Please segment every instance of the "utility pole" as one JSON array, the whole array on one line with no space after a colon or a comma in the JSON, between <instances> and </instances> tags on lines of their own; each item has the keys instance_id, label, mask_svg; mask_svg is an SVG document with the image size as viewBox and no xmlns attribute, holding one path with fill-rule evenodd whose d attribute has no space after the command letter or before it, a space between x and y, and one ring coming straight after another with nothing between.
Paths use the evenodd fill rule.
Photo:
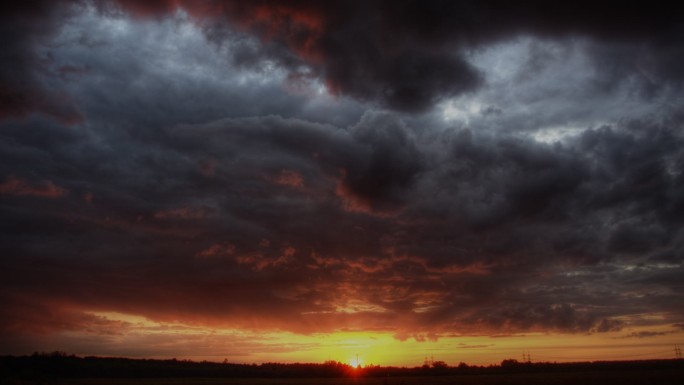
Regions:
<instances>
[{"instance_id":1,"label":"utility pole","mask_svg":"<svg viewBox=\"0 0 684 385\"><path fill-rule=\"evenodd\" d=\"M675 351L675 355L677 359L682 359L682 357L681 348L677 345L676 344L674 349Z\"/></svg>"}]
</instances>

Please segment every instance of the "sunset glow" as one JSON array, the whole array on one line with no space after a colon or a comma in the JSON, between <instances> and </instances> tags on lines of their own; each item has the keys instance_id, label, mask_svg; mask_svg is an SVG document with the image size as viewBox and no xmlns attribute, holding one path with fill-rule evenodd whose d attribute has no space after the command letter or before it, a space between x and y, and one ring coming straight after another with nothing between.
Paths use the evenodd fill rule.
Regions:
<instances>
[{"instance_id":1,"label":"sunset glow","mask_svg":"<svg viewBox=\"0 0 684 385\"><path fill-rule=\"evenodd\" d=\"M0 356L60 351L83 356L189 359L241 363L340 363L356 367L383 365L418 367L435 363L490 365L509 359L539 362L675 358L675 345L684 346L684 52L681 12L627 2L619 8L554 7L545 2L373 1L203 1L59 0L8 3L0 13L0 173Z\"/></svg>"}]
</instances>

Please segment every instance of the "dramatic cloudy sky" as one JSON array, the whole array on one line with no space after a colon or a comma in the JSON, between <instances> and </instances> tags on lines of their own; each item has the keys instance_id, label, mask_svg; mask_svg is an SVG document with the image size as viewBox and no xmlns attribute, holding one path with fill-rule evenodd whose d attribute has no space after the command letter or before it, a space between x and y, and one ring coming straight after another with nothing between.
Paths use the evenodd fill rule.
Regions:
<instances>
[{"instance_id":1,"label":"dramatic cloudy sky","mask_svg":"<svg viewBox=\"0 0 684 385\"><path fill-rule=\"evenodd\" d=\"M558 2L456 1L63 1L18 2L0 8L0 355L56 350L79 354L194 358L241 362L346 360L358 353L366 363L419 365L427 354L449 362L496 362L528 350L534 359L564 360L674 357L673 345L684 341L684 14L650 2Z\"/></svg>"}]
</instances>

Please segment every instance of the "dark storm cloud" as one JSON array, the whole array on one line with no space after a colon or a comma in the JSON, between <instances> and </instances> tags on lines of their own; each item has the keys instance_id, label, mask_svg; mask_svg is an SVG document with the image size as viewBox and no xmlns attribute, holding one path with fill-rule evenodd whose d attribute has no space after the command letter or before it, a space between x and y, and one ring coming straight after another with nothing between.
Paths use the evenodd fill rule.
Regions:
<instances>
[{"instance_id":1,"label":"dark storm cloud","mask_svg":"<svg viewBox=\"0 0 684 385\"><path fill-rule=\"evenodd\" d=\"M404 111L426 110L443 98L474 90L487 79L464 59L463 54L486 43L509 38L517 33L549 37L581 36L622 43L626 53L637 54L628 59L610 46L596 52L597 60L606 61L605 67L612 68L614 79L636 69L655 76L645 75L651 89L664 85L680 85L682 78L678 69L683 53L678 43L681 39L681 17L666 8L654 7L642 2L631 2L624 4L586 4L586 8L574 3L572 7L556 7L544 2L527 2L523 5L497 1L476 3L440 1L418 2L391 2L377 1L364 3L328 2L324 5L294 2L279 3L261 2L237 5L235 14L227 14L267 37L280 42L303 54L304 61L325 79L333 91ZM629 51L633 45L642 47L640 52ZM300 22L301 15L307 20L316 20L310 23Z\"/></svg>"},{"instance_id":2,"label":"dark storm cloud","mask_svg":"<svg viewBox=\"0 0 684 385\"><path fill-rule=\"evenodd\" d=\"M388 120L384 127L370 127L365 119L353 128L354 135L334 127L273 117L269 118L220 121L208 126L172 129L165 147L169 152L151 148L132 137L112 137L131 152L131 157L109 157L103 147L82 131L58 148L42 143L22 142L19 133L15 136L17 144L47 151L60 167L43 171L67 185L71 194L54 206L39 197L18 195L6 200L5 212L8 219L3 245L19 259L11 270L18 274L7 279L28 292L50 287L55 296L67 301L80 285L88 285L97 302L115 302L131 311L141 312L150 298L175 292L177 274L187 274L187 265L225 266L216 283L206 283L185 293L190 297L213 297L213 293L227 291L219 300L233 303L230 307L212 305L215 299L202 304L192 299L194 304L174 301L159 314L201 315L217 322L240 322L248 314L259 319L258 324L278 324L281 319L298 319L301 312L318 310L308 300L282 297L274 293L293 291L298 295L307 294L310 283L299 264L310 259L315 251L336 247L336 229L328 229L326 221L337 216L353 225L353 221L346 219L342 198L373 202L392 191L356 191L346 178L359 178L374 171L374 144L390 157L395 149L381 147L384 130L396 133L401 129L396 121ZM111 272L129 268L135 260L160 274L142 287L134 283L143 277L132 274L129 284L112 278ZM52 259L48 271L65 271L97 278L79 282L31 269L36 257ZM111 164L107 167L86 167L88 154L78 153L79 146L101 153L99 164ZM301 177L300 187L287 185L279 189L274 177L284 173ZM15 164L31 164L34 173L42 159L26 152L15 155ZM281 278L271 282L256 278L268 267L286 268ZM200 155L213 161L213 172L206 175L194 157ZM358 254L365 246L349 242L336 253ZM50 135L51 123L33 121L31 130ZM12 208L32 201L38 211L30 215ZM399 167L392 177L403 187L409 179ZM42 288L32 287L25 276L42 277ZM210 281L200 270L189 281ZM131 288L130 296L115 290L123 284ZM312 226L319 227L317 239L309 240ZM60 231L51 234L49 228L64 221ZM338 197L337 189L348 185L345 197ZM264 318L254 313L256 303L263 311ZM77 168L91 176L87 178L72 172ZM88 296L77 299L95 305ZM298 328L308 329L307 322L300 322ZM208 257L205 262L197 262L196 257ZM153 267L161 262L158 258L165 259L164 266ZM31 246L24 236L31 233ZM382 122L382 116L367 120ZM232 280L228 287L219 281ZM228 261L214 256L231 256ZM145 196L158 196L149 202ZM216 313L205 310L223 308ZM76 236L87 232L89 237ZM248 297L238 293L251 292Z\"/></svg>"},{"instance_id":3,"label":"dark storm cloud","mask_svg":"<svg viewBox=\"0 0 684 385\"><path fill-rule=\"evenodd\" d=\"M47 104L19 102L3 115L0 151L2 334L83 330L102 335L130 328L96 317L87 311L117 311L161 321L310 333L360 329L391 331L399 338L434 339L442 335L508 333L523 331L610 332L640 321L639 314L662 313L667 324L681 324L684 197L684 157L679 92L678 14L629 4L619 9L604 7L585 14L573 8L485 3L428 2L424 3L269 2L145 3L119 1L123 13L112 3L67 7L70 23L58 26L65 16L49 5L13 13L4 26L10 36L0 72L3 89L44 98ZM428 110L447 97L482 96L470 122L438 123L436 114L420 117L368 109L360 102L411 112ZM513 55L527 58L513 71L514 93L487 66L500 58L493 45L519 33L528 35L529 45L513 45ZM574 135L542 143L526 133L581 122ZM638 89L628 111L605 100ZM70 95L67 111L79 111L80 123L44 106L66 106L61 95ZM318 84L359 101L326 98ZM471 48L493 49L492 57L472 59ZM652 108L657 93L672 97L663 109ZM583 82L567 81L564 75L591 72ZM632 65L621 60L637 49L643 55ZM569 83L579 89L554 98ZM174 15L178 3L189 15ZM51 59L47 64L38 60L45 51Z\"/></svg>"},{"instance_id":4,"label":"dark storm cloud","mask_svg":"<svg viewBox=\"0 0 684 385\"><path fill-rule=\"evenodd\" d=\"M640 73L641 94L649 96L664 88L680 86L683 79L679 64L684 53L680 47L682 18L666 6L653 7L646 3L636 2L565 7L550 6L544 2L527 2L524 6L495 1L474 3L433 1L425 2L333 2L317 3L293 1L281 2L260 1L245 3L229 1L215 1L203 3L179 1L140 2L126 1L97 1L97 5L102 11L111 12L117 6L141 19L169 16L177 9L185 9L215 40L234 39L234 30L249 31L262 39L263 44L242 44L244 49L235 51L234 62L249 66L260 65L265 60L274 60L288 71L293 82L319 77L332 93L348 96L398 110L412 112L429 110L436 102L474 90L486 83L486 76L465 59L471 50L519 35L553 38L584 37L598 40L591 51L598 67L604 69L600 86L609 89L631 74ZM9 71L30 67L38 60L25 51L40 36L50 32L50 24L60 19L52 16L56 7L41 3L40 7L7 11L7 19L18 24L12 28L8 22L7 51L3 76L6 90L15 94L5 105L22 104L11 108L14 115L37 109L64 118L76 119L78 115L66 101L56 106L45 87L38 88L30 95L19 95L18 85L33 81L28 73L19 77L25 80L17 82ZM21 87L23 93L31 87ZM61 95L57 89L53 96ZM13 61L21 66L11 66Z\"/></svg>"},{"instance_id":5,"label":"dark storm cloud","mask_svg":"<svg viewBox=\"0 0 684 385\"><path fill-rule=\"evenodd\" d=\"M51 57L38 54L35 50L39 45L41 39L52 34L59 25L68 15L63 5L71 2L65 1L60 4L47 1L35 1L22 3L10 3L0 6L0 44L3 48L0 54L0 119L25 117L35 112L41 112L68 123L74 123L81 119L80 113L62 90L43 83L36 79L36 73L47 71Z\"/></svg>"},{"instance_id":6,"label":"dark storm cloud","mask_svg":"<svg viewBox=\"0 0 684 385\"><path fill-rule=\"evenodd\" d=\"M651 95L659 88L671 86L679 87L683 79L679 64L684 53L680 47L682 18L675 10L638 1L623 3L575 3L571 6L557 6L542 2L527 2L523 5L497 1L473 2L433 1L410 1L332 2L316 3L301 1L272 2L268 1L245 2L220 1L198 4L190 2L160 2L153 6L142 7L134 2L120 1L121 7L137 15L161 15L171 12L177 4L202 20L210 20L214 30L236 24L251 31L269 43L263 51L246 56L248 62L257 63L260 57L277 60L295 76L301 76L302 66L308 67L306 76L322 77L331 91L402 111L414 112L427 110L442 99L477 89L487 79L464 58L466 53L483 45L523 34L552 38L587 37L614 45L596 45L595 59L612 73L604 78L603 87L609 87L627 74L637 71L643 74L642 90L645 95Z\"/></svg>"},{"instance_id":7,"label":"dark storm cloud","mask_svg":"<svg viewBox=\"0 0 684 385\"><path fill-rule=\"evenodd\" d=\"M398 333L481 333L485 330L554 330L566 332L609 331L610 317L629 315L633 309L675 311L678 296L623 297L621 291L676 288L662 273L679 275L679 265L659 266L648 260L649 254L675 248L681 237L666 208L677 196L681 181L681 138L668 128L629 123L630 130L607 127L589 131L569 144L546 145L514 137L496 137L465 131L447 132L440 142L412 137L405 124L390 115L370 113L349 129L277 117L227 119L201 125L183 125L167 129L156 147L137 137L113 137L133 156L108 158L111 166L93 173L99 178L75 176L69 170L85 166L76 149L85 145L104 157L104 147L83 134L73 134L58 148L53 141L24 144L47 152L61 167L42 171L71 193L57 200L39 196L13 195L3 210L13 227L5 227L3 245L17 258L4 261L6 292L49 298L76 308L112 309L169 321L178 319L206 324L282 328L299 332L326 331L347 328L388 328ZM385 158L401 157L401 162L381 167L387 185L380 190L355 189L354 182L375 171L378 152ZM638 189L645 180L631 176L644 164L664 161L657 193ZM659 237L621 236L630 223L640 224L634 231L658 231ZM633 257L645 265L638 284L626 266ZM610 195L617 183L635 184L616 188L630 199ZM212 159L212 173L204 172L200 159ZM563 266L581 270L577 276L565 276ZM369 202L362 210L348 202ZM33 210L15 210L32 202ZM22 163L38 162L26 154Z\"/></svg>"}]
</instances>

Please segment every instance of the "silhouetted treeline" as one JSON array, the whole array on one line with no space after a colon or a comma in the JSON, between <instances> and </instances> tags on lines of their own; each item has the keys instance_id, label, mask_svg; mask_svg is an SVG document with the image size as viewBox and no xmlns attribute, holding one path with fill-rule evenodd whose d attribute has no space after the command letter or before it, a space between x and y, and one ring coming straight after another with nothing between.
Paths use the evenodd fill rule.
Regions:
<instances>
[{"instance_id":1,"label":"silhouetted treeline","mask_svg":"<svg viewBox=\"0 0 684 385\"><path fill-rule=\"evenodd\" d=\"M14 378L40 379L75 378L185 378L197 377L214 378L226 377L237 378L261 377L266 378L316 378L358 376L371 377L427 376L444 375L527 373L548 372L607 371L655 370L676 369L684 370L684 360L609 361L570 363L522 363L511 359L502 361L501 365L473 366L462 363L456 366L449 366L441 361L415 368L371 366L356 369L346 364L330 361L321 364L307 363L283 364L278 363L250 364L217 363L204 361L200 362L173 359L167 360L93 357L79 357L60 352L52 353L35 353L30 356L8 356L0 357L0 380Z\"/></svg>"},{"instance_id":2,"label":"silhouetted treeline","mask_svg":"<svg viewBox=\"0 0 684 385\"><path fill-rule=\"evenodd\" d=\"M306 363L284 364L279 363L247 364L222 363L203 361L199 362L173 359L166 360L95 357L79 357L61 352L35 353L30 356L8 356L0 357L0 378L42 378L46 379L65 378L137 378L230 377L238 378L261 377L273 378L336 377L350 376L355 369L348 365L332 361L321 364Z\"/></svg>"}]
</instances>

